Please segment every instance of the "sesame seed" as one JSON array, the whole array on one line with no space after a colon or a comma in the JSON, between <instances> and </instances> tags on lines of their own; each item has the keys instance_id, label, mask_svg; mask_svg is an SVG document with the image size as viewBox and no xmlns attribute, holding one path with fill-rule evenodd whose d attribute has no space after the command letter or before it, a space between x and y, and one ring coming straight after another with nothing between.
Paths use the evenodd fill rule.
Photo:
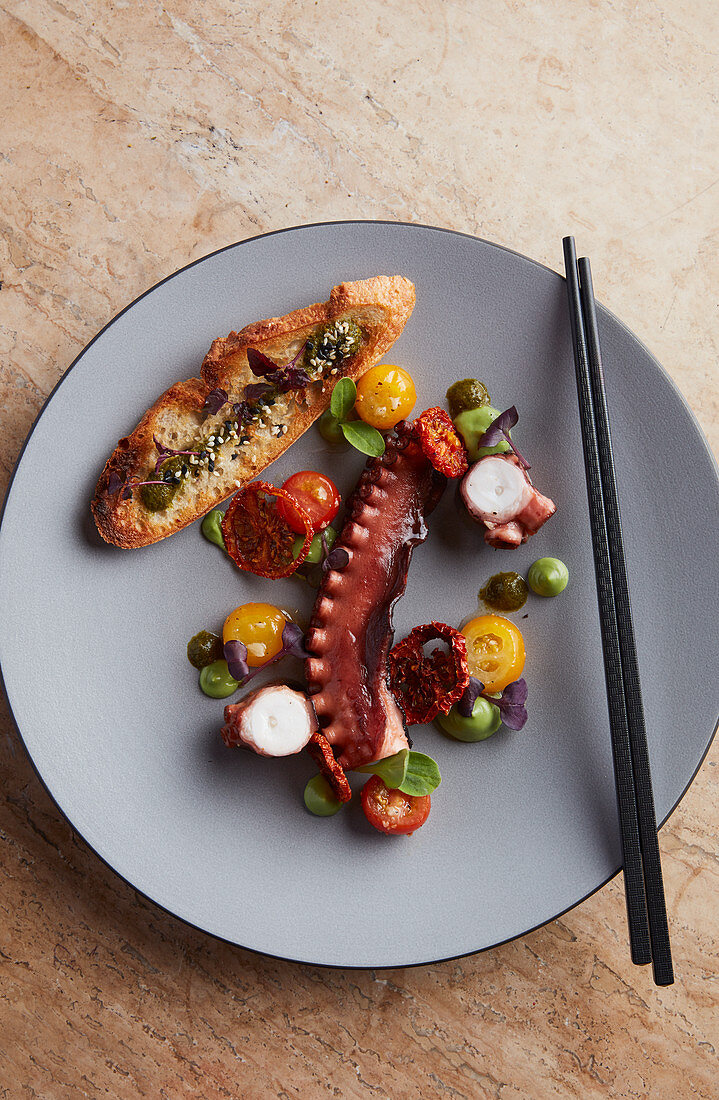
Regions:
<instances>
[{"instance_id":1,"label":"sesame seed","mask_svg":"<svg viewBox=\"0 0 719 1100\"><path fill-rule=\"evenodd\" d=\"M335 367L331 369L330 373L331 375L335 375L338 373L338 369L339 368Z\"/></svg>"},{"instance_id":2,"label":"sesame seed","mask_svg":"<svg viewBox=\"0 0 719 1100\"><path fill-rule=\"evenodd\" d=\"M208 444L210 445L214 445L215 441L215 436L213 435L208 438Z\"/></svg>"}]
</instances>

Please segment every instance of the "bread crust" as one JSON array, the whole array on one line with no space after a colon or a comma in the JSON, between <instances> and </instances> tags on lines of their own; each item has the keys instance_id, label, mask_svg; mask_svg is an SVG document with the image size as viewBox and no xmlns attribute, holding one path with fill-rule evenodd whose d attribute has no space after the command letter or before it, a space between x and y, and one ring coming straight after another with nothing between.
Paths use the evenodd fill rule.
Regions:
<instances>
[{"instance_id":1,"label":"bread crust","mask_svg":"<svg viewBox=\"0 0 719 1100\"><path fill-rule=\"evenodd\" d=\"M214 340L203 361L200 376L173 385L147 410L131 435L120 440L100 475L91 507L99 533L108 542L123 548L135 548L152 544L185 527L230 496L255 477L288 448L328 408L333 386L340 377L359 378L387 352L402 332L415 304L414 285L403 276L376 276L370 279L340 284L332 289L329 300L258 322ZM231 445L213 475L208 470L187 482L167 510L149 513L136 493L127 501L109 490L111 476L151 479L158 455L154 439L175 451L187 446L192 438L222 424L228 409L205 418L203 408L206 397L214 388L226 389L230 403L243 400L245 385L256 380L247 363L247 348L257 348L280 364L290 361L317 326L340 319L354 319L362 326L364 339L360 352L342 361L336 376L314 382L305 391L293 391L278 398L264 424L243 428L251 441L233 451Z\"/></svg>"}]
</instances>

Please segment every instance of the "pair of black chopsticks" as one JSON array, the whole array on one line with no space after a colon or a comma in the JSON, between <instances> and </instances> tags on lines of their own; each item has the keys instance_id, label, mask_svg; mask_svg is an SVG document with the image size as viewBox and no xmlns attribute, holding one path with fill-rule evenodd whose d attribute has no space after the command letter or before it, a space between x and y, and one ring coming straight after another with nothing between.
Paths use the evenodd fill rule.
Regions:
<instances>
[{"instance_id":1,"label":"pair of black chopsticks","mask_svg":"<svg viewBox=\"0 0 719 1100\"><path fill-rule=\"evenodd\" d=\"M643 708L625 562L621 524L590 264L586 257L577 261L574 238L569 236L563 242L591 528L619 817L622 843L626 900L632 961L641 965L651 962L656 985L673 984L673 971Z\"/></svg>"}]
</instances>

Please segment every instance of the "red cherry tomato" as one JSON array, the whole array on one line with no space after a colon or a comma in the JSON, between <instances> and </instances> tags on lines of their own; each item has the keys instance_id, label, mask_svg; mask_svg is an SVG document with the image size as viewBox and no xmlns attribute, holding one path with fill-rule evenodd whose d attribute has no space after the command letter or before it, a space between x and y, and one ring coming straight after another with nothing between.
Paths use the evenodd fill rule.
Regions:
<instances>
[{"instance_id":1,"label":"red cherry tomato","mask_svg":"<svg viewBox=\"0 0 719 1100\"><path fill-rule=\"evenodd\" d=\"M389 789L379 775L372 775L363 788L361 794L362 807L367 819L373 827L389 835L411 834L425 822L430 812L431 802L431 795L417 796L407 795L397 789Z\"/></svg>"},{"instance_id":2,"label":"red cherry tomato","mask_svg":"<svg viewBox=\"0 0 719 1100\"><path fill-rule=\"evenodd\" d=\"M291 496L309 516L315 532L322 530L329 525L338 512L341 499L338 489L329 478L318 472L310 470L304 470L291 475L282 486L283 491ZM300 517L287 500L281 498L277 504L281 514L292 529L301 534L305 531Z\"/></svg>"}]
</instances>

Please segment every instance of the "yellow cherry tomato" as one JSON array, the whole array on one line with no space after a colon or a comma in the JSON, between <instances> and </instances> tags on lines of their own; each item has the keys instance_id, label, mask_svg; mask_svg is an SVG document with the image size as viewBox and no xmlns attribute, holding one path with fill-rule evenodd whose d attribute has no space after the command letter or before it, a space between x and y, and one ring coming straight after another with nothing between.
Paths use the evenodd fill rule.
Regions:
<instances>
[{"instance_id":1,"label":"yellow cherry tomato","mask_svg":"<svg viewBox=\"0 0 719 1100\"><path fill-rule=\"evenodd\" d=\"M499 615L487 614L472 619L463 627L462 632L466 638L469 672L481 681L489 692L500 692L520 677L524 667L526 654L522 634L513 622Z\"/></svg>"},{"instance_id":2,"label":"yellow cherry tomato","mask_svg":"<svg viewBox=\"0 0 719 1100\"><path fill-rule=\"evenodd\" d=\"M373 367L360 378L357 384L356 410L362 420L374 427L381 430L391 429L401 420L408 416L416 401L416 390L411 376L405 369L389 364L381 364Z\"/></svg>"},{"instance_id":3,"label":"yellow cherry tomato","mask_svg":"<svg viewBox=\"0 0 719 1100\"><path fill-rule=\"evenodd\" d=\"M242 642L247 648L247 664L253 667L262 666L282 649L282 632L288 620L277 607L266 603L251 602L242 605L232 611L225 621L223 629L223 643L233 639Z\"/></svg>"}]
</instances>

